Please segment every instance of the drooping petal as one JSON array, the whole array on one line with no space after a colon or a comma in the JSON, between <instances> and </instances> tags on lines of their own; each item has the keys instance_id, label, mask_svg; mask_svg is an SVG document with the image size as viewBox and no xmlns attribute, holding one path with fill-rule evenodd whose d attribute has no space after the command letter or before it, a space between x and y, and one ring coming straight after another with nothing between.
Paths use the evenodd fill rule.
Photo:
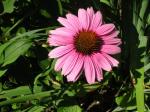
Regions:
<instances>
[{"instance_id":1,"label":"drooping petal","mask_svg":"<svg viewBox=\"0 0 150 112\"><path fill-rule=\"evenodd\" d=\"M101 26L97 28L96 33L101 36L104 35L111 33L115 28L114 24L105 24L101 25Z\"/></svg>"},{"instance_id":2,"label":"drooping petal","mask_svg":"<svg viewBox=\"0 0 150 112\"><path fill-rule=\"evenodd\" d=\"M90 30L95 30L99 27L101 26L102 22L102 16L100 11L96 12L96 13L93 17L90 27Z\"/></svg>"},{"instance_id":3,"label":"drooping petal","mask_svg":"<svg viewBox=\"0 0 150 112\"><path fill-rule=\"evenodd\" d=\"M74 82L78 79L84 63L84 56L80 55L79 54L79 58L78 58L76 63L73 69L70 74L67 75L67 80L69 81L73 81Z\"/></svg>"},{"instance_id":4,"label":"drooping petal","mask_svg":"<svg viewBox=\"0 0 150 112\"><path fill-rule=\"evenodd\" d=\"M95 53L95 58L96 58L98 63L97 63L99 67L100 68L101 68L107 71L111 71L112 70L111 66L109 62L101 53L97 53L96 55Z\"/></svg>"},{"instance_id":5,"label":"drooping petal","mask_svg":"<svg viewBox=\"0 0 150 112\"><path fill-rule=\"evenodd\" d=\"M62 56L68 53L74 49L73 45L72 44L68 44L70 45L62 46L58 47L54 49L51 51L50 51L49 55L48 53L49 58L57 58Z\"/></svg>"},{"instance_id":6,"label":"drooping petal","mask_svg":"<svg viewBox=\"0 0 150 112\"><path fill-rule=\"evenodd\" d=\"M85 59L84 66L84 68L86 79L89 84L91 84L95 82L95 70L94 65L90 57L87 56Z\"/></svg>"},{"instance_id":7,"label":"drooping petal","mask_svg":"<svg viewBox=\"0 0 150 112\"><path fill-rule=\"evenodd\" d=\"M119 63L117 60L105 53L102 53L105 58L106 56L106 59L110 62L112 66L117 67Z\"/></svg>"},{"instance_id":8,"label":"drooping petal","mask_svg":"<svg viewBox=\"0 0 150 112\"><path fill-rule=\"evenodd\" d=\"M101 68L96 67L96 77L98 81L101 81L103 78L103 73Z\"/></svg>"},{"instance_id":9,"label":"drooping petal","mask_svg":"<svg viewBox=\"0 0 150 112\"><path fill-rule=\"evenodd\" d=\"M101 51L106 53L109 54L116 54L121 52L121 51L120 47L119 47L115 45L102 45Z\"/></svg>"},{"instance_id":10,"label":"drooping petal","mask_svg":"<svg viewBox=\"0 0 150 112\"><path fill-rule=\"evenodd\" d=\"M92 57L92 58L95 68L96 74L96 78L99 82L100 81L103 79L103 75L101 67L100 67L96 57L95 56L94 54Z\"/></svg>"},{"instance_id":11,"label":"drooping petal","mask_svg":"<svg viewBox=\"0 0 150 112\"><path fill-rule=\"evenodd\" d=\"M63 57L58 58L58 59L55 64L54 70L56 71L60 71L61 70L63 66L65 61L68 57L72 51L71 52L67 54L62 56Z\"/></svg>"},{"instance_id":12,"label":"drooping petal","mask_svg":"<svg viewBox=\"0 0 150 112\"><path fill-rule=\"evenodd\" d=\"M89 17L86 11L87 10L81 9L79 9L78 12L78 17L79 21L82 26L83 29L88 29L89 25Z\"/></svg>"},{"instance_id":13,"label":"drooping petal","mask_svg":"<svg viewBox=\"0 0 150 112\"><path fill-rule=\"evenodd\" d=\"M72 51L74 52L70 53L70 57L69 55L65 62L62 69L62 74L66 75L71 72L71 71L74 67L77 61L79 55L80 54L76 53L76 51Z\"/></svg>"}]
</instances>

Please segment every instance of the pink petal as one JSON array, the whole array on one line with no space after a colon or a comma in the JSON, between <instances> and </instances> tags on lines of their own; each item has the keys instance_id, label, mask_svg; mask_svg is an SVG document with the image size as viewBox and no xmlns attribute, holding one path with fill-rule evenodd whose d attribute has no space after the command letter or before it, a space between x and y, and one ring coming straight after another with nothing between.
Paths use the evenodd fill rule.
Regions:
<instances>
[{"instance_id":1,"label":"pink petal","mask_svg":"<svg viewBox=\"0 0 150 112\"><path fill-rule=\"evenodd\" d=\"M121 50L118 46L114 45L102 45L101 51L106 53L109 54L116 54L121 52Z\"/></svg>"},{"instance_id":2,"label":"pink petal","mask_svg":"<svg viewBox=\"0 0 150 112\"><path fill-rule=\"evenodd\" d=\"M77 31L77 32L81 29L79 21L77 16L76 16L72 14L67 14L66 16L69 23L74 27L75 31Z\"/></svg>"},{"instance_id":3,"label":"pink petal","mask_svg":"<svg viewBox=\"0 0 150 112\"><path fill-rule=\"evenodd\" d=\"M79 9L78 12L78 17L79 21L82 26L83 29L88 29L89 25L89 17L86 11L87 10L81 9Z\"/></svg>"},{"instance_id":4,"label":"pink petal","mask_svg":"<svg viewBox=\"0 0 150 112\"><path fill-rule=\"evenodd\" d=\"M73 45L72 44L68 44L70 45L62 46L58 47L54 49L51 51L50 51L49 55L48 53L49 58L57 58L62 56L68 53L74 49Z\"/></svg>"},{"instance_id":5,"label":"pink petal","mask_svg":"<svg viewBox=\"0 0 150 112\"><path fill-rule=\"evenodd\" d=\"M79 78L80 74L81 71L83 66L84 60L84 56L80 55L79 54L79 58L78 58L76 63L73 69L69 75L67 75L67 80L69 81L73 81L74 82Z\"/></svg>"},{"instance_id":6,"label":"pink petal","mask_svg":"<svg viewBox=\"0 0 150 112\"><path fill-rule=\"evenodd\" d=\"M95 15L93 17L90 28L91 30L95 30L99 27L101 26L102 22L102 15L100 11L97 11Z\"/></svg>"},{"instance_id":7,"label":"pink petal","mask_svg":"<svg viewBox=\"0 0 150 112\"><path fill-rule=\"evenodd\" d=\"M112 66L117 67L119 63L117 60L110 56L105 53L101 53L104 55L102 56L105 56L107 60L111 63Z\"/></svg>"},{"instance_id":8,"label":"pink petal","mask_svg":"<svg viewBox=\"0 0 150 112\"><path fill-rule=\"evenodd\" d=\"M71 53L70 52L70 57L69 55L65 62L62 69L62 74L66 75L71 72L71 71L74 67L78 58L79 54L74 51Z\"/></svg>"},{"instance_id":9,"label":"pink petal","mask_svg":"<svg viewBox=\"0 0 150 112\"><path fill-rule=\"evenodd\" d=\"M90 84L94 83L95 81L95 69L92 61L90 57L87 56L85 59L84 65L84 69L87 82Z\"/></svg>"},{"instance_id":10,"label":"pink petal","mask_svg":"<svg viewBox=\"0 0 150 112\"><path fill-rule=\"evenodd\" d=\"M96 78L99 82L100 81L103 79L103 75L101 67L100 68L96 57L95 56L94 54L92 57L92 58L95 68L96 74Z\"/></svg>"},{"instance_id":11,"label":"pink petal","mask_svg":"<svg viewBox=\"0 0 150 112\"><path fill-rule=\"evenodd\" d=\"M87 7L87 12L89 16L89 20L92 21L94 13L94 11L92 7L88 8Z\"/></svg>"},{"instance_id":12,"label":"pink petal","mask_svg":"<svg viewBox=\"0 0 150 112\"><path fill-rule=\"evenodd\" d=\"M75 35L75 32L72 31L64 27L60 27L62 28L57 28L56 30L52 30L51 29L50 34L57 35L65 37L71 37Z\"/></svg>"},{"instance_id":13,"label":"pink petal","mask_svg":"<svg viewBox=\"0 0 150 112\"><path fill-rule=\"evenodd\" d=\"M108 34L114 30L115 28L114 24L105 24L97 28L97 31L96 29L97 34L101 36L101 35L105 35Z\"/></svg>"},{"instance_id":14,"label":"pink petal","mask_svg":"<svg viewBox=\"0 0 150 112\"><path fill-rule=\"evenodd\" d=\"M60 46L61 44L61 43L54 40L55 39L48 38L48 44L51 46Z\"/></svg>"},{"instance_id":15,"label":"pink petal","mask_svg":"<svg viewBox=\"0 0 150 112\"><path fill-rule=\"evenodd\" d=\"M104 44L111 45L111 44L120 45L121 43L121 39L117 38L112 38L114 39L110 39L104 40Z\"/></svg>"},{"instance_id":16,"label":"pink petal","mask_svg":"<svg viewBox=\"0 0 150 112\"><path fill-rule=\"evenodd\" d=\"M104 39L103 40L113 39L114 38L118 36L119 35L119 31L114 31L110 33L111 34L105 35L99 37Z\"/></svg>"},{"instance_id":17,"label":"pink petal","mask_svg":"<svg viewBox=\"0 0 150 112\"><path fill-rule=\"evenodd\" d=\"M96 67L96 77L98 81L101 81L103 79L103 75L102 70L101 68Z\"/></svg>"},{"instance_id":18,"label":"pink petal","mask_svg":"<svg viewBox=\"0 0 150 112\"><path fill-rule=\"evenodd\" d=\"M64 45L73 44L73 38L75 37L64 37L56 35L51 35L48 40L50 45L56 46L60 46Z\"/></svg>"},{"instance_id":19,"label":"pink petal","mask_svg":"<svg viewBox=\"0 0 150 112\"><path fill-rule=\"evenodd\" d=\"M64 26L67 28L72 30L73 31L74 31L74 27L69 23L67 19L61 17L60 16L57 20Z\"/></svg>"},{"instance_id":20,"label":"pink petal","mask_svg":"<svg viewBox=\"0 0 150 112\"><path fill-rule=\"evenodd\" d=\"M100 68L101 68L107 71L111 71L112 70L111 66L109 62L102 54L98 53L96 53L95 55L95 59L96 58L98 63L97 63L99 67Z\"/></svg>"},{"instance_id":21,"label":"pink petal","mask_svg":"<svg viewBox=\"0 0 150 112\"><path fill-rule=\"evenodd\" d=\"M68 57L72 51L71 52L61 57L56 61L54 69L56 71L60 71L63 66L65 61Z\"/></svg>"}]
</instances>

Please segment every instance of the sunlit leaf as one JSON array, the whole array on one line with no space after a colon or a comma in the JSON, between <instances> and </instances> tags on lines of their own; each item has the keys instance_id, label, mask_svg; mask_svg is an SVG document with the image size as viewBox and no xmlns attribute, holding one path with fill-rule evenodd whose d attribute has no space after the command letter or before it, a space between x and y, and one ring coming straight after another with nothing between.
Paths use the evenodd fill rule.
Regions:
<instances>
[{"instance_id":1,"label":"sunlit leaf","mask_svg":"<svg viewBox=\"0 0 150 112\"><path fill-rule=\"evenodd\" d=\"M15 5L14 7L15 0L5 0L4 2L3 0L4 12L5 13L12 13L14 11Z\"/></svg>"},{"instance_id":2,"label":"sunlit leaf","mask_svg":"<svg viewBox=\"0 0 150 112\"><path fill-rule=\"evenodd\" d=\"M57 110L57 112L82 112L82 109L77 105L70 105L72 106L63 107L59 107Z\"/></svg>"}]
</instances>

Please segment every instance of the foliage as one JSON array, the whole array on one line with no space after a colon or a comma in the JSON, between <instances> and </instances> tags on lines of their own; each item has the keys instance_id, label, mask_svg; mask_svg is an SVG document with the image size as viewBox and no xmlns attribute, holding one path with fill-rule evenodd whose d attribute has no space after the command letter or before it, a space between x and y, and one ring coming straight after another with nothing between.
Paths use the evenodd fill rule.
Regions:
<instances>
[{"instance_id":1,"label":"foliage","mask_svg":"<svg viewBox=\"0 0 150 112\"><path fill-rule=\"evenodd\" d=\"M146 112L150 111L149 107L150 97L150 55L149 48L150 39L149 41L150 33L150 11L149 13L150 4L149 0L43 0L2 0L0 3L0 112L7 112L11 111L16 112L52 112L56 111L61 112L80 112L84 111L101 112L131 112L135 111L140 112ZM66 13L71 12L76 14L78 9L82 7L85 8L93 6L95 10L101 10L103 14L103 18L106 23L112 22L116 25L120 32L120 37L122 40L122 53L116 56L120 62L120 66L118 68L114 68L112 72L104 72L104 80L91 85L86 84L86 81L81 76L80 80L75 83L68 83L64 77L58 72L54 71L55 60L48 59L48 52L52 49L47 43L48 31L53 29L59 26L57 19L60 16L65 16Z\"/></svg>"}]
</instances>

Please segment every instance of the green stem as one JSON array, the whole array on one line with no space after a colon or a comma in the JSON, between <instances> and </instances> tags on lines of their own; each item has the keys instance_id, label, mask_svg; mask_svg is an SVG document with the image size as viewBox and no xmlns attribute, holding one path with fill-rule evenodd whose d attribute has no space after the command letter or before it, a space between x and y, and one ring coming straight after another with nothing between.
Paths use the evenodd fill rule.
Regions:
<instances>
[{"instance_id":1,"label":"green stem","mask_svg":"<svg viewBox=\"0 0 150 112\"><path fill-rule=\"evenodd\" d=\"M8 35L10 31L12 31L16 26L22 22L24 18L23 18L19 20L6 32L4 35Z\"/></svg>"},{"instance_id":2,"label":"green stem","mask_svg":"<svg viewBox=\"0 0 150 112\"><path fill-rule=\"evenodd\" d=\"M141 76L136 78L137 80L137 82L135 86L136 90L136 96L137 108L138 112L144 112L145 107L144 104L144 71L145 73L144 68L144 66L143 64L143 67L139 68L141 69L136 69L138 73L139 72ZM140 11L139 16L137 23L137 24L136 28L139 35L139 37L138 37L140 41L138 48L145 48L147 43L147 39L144 35L144 21L143 21L146 10L148 6L149 0L143 0L142 2ZM144 58L140 61L143 63L144 64ZM145 52L141 55L145 55L147 53Z\"/></svg>"},{"instance_id":3,"label":"green stem","mask_svg":"<svg viewBox=\"0 0 150 112\"><path fill-rule=\"evenodd\" d=\"M60 0L57 0L58 4L59 10L60 15L63 15L63 11L62 4Z\"/></svg>"}]
</instances>

